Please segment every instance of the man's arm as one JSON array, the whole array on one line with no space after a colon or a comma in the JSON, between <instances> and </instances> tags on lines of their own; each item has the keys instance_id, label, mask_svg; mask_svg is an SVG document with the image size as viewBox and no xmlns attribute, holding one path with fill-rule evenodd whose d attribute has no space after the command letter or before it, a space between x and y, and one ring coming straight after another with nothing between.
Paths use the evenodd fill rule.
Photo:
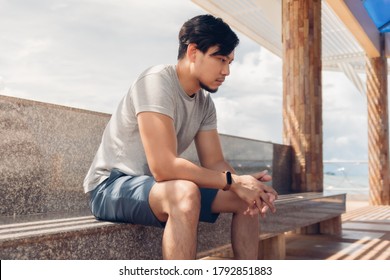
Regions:
<instances>
[{"instance_id":1,"label":"man's arm","mask_svg":"<svg viewBox=\"0 0 390 280\"><path fill-rule=\"evenodd\" d=\"M177 157L177 143L173 120L166 115L153 112L141 112L137 117L142 141L145 151L149 167L154 177L157 182L161 181L176 180L180 179L192 181L200 186L207 186L211 188L223 188L226 182L225 176L222 172L218 172L207 168L201 167L185 159Z\"/></svg>"},{"instance_id":2,"label":"man's arm","mask_svg":"<svg viewBox=\"0 0 390 280\"><path fill-rule=\"evenodd\" d=\"M222 171L229 171L236 175L236 173L234 169L224 158L219 136L217 130L211 130L207 131L201 131L196 135L195 142L198 154L199 159L202 166L215 170ZM269 206L269 201L272 205L277 196L276 192L271 188L265 185L261 186L268 196L265 200L262 196L262 199L268 207L266 207L263 203L260 210L259 208L261 214L264 215L267 210ZM250 176L253 177L259 181L263 182L270 181L272 177L263 172L259 172ZM241 188L233 188L232 190L244 200L247 194L242 194L245 189ZM249 214L253 213L253 208L251 208L253 201L249 199L250 203L247 212ZM243 176L233 175L236 181L241 181L243 178ZM273 210L273 207L269 207Z\"/></svg>"},{"instance_id":3,"label":"man's arm","mask_svg":"<svg viewBox=\"0 0 390 280\"><path fill-rule=\"evenodd\" d=\"M224 158L219 136L216 130L209 130L205 131L199 131L195 138L195 143L199 159L202 166L206 168L223 172L224 171L229 171L233 173L236 173L234 169Z\"/></svg>"},{"instance_id":4,"label":"man's arm","mask_svg":"<svg viewBox=\"0 0 390 280\"><path fill-rule=\"evenodd\" d=\"M203 166L199 166L185 159L178 157L176 137L173 121L168 115L152 112L142 112L137 115L141 137L149 166L154 178L157 182L182 179L191 181L200 186L206 186L210 188L222 189L226 183L226 176L220 171L229 170L231 167L224 161L217 131L203 132L199 132L196 138L197 149L199 149L199 156ZM234 175L234 183L230 189L249 205L261 205L266 204L274 211L274 206L268 194L272 193L276 198L277 194L273 188L263 184L259 181L261 175Z\"/></svg>"}]
</instances>

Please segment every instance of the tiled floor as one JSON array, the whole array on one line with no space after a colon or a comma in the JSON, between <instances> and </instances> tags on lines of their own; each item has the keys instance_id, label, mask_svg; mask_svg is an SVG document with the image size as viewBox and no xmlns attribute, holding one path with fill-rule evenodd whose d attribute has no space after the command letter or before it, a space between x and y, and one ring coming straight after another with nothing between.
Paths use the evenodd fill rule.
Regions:
<instances>
[{"instance_id":1,"label":"tiled floor","mask_svg":"<svg viewBox=\"0 0 390 280\"><path fill-rule=\"evenodd\" d=\"M343 231L342 236L336 237L321 235L287 235L286 241L287 255L287 259L311 259L324 260L345 259L386 260L390 260L390 206L368 206L350 211L343 215Z\"/></svg>"}]
</instances>

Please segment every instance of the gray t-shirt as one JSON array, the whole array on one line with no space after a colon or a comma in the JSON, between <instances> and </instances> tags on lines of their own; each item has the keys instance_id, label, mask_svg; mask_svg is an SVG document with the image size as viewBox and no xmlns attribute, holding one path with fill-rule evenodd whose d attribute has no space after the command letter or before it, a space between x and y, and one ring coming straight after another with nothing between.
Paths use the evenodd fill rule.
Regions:
<instances>
[{"instance_id":1,"label":"gray t-shirt","mask_svg":"<svg viewBox=\"0 0 390 280\"><path fill-rule=\"evenodd\" d=\"M129 175L151 175L140 136L137 120L137 114L146 111L162 113L172 118L174 123L178 146L177 154L179 155L190 145L198 131L215 129L217 125L215 107L209 93L201 90L192 97L188 96L181 87L174 65L160 65L148 69L141 74L121 101L116 111L112 116L104 131L100 145L90 168L84 180L84 191L89 192L106 179L114 167Z\"/></svg>"}]
</instances>

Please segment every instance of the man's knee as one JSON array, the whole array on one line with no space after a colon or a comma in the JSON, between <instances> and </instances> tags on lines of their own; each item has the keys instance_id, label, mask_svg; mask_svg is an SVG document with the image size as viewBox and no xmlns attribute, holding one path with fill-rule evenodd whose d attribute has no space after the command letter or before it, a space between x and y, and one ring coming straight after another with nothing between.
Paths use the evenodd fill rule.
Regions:
<instances>
[{"instance_id":1,"label":"man's knee","mask_svg":"<svg viewBox=\"0 0 390 280\"><path fill-rule=\"evenodd\" d=\"M176 209L179 213L187 215L193 215L198 216L200 211L201 199L199 188L197 185L189 181L183 180L178 180L176 183L175 193L172 194L172 207Z\"/></svg>"},{"instance_id":2,"label":"man's knee","mask_svg":"<svg viewBox=\"0 0 390 280\"><path fill-rule=\"evenodd\" d=\"M156 184L156 187L152 188L149 199L150 207L159 220L166 221L169 216L180 215L184 214L195 217L199 215L200 211L200 194L199 187L195 184L186 180L173 180Z\"/></svg>"}]
</instances>

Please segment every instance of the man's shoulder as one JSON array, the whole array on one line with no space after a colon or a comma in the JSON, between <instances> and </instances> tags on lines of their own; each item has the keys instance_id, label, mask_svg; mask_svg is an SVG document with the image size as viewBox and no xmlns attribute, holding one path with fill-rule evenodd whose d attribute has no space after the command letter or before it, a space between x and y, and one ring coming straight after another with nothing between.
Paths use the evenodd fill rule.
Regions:
<instances>
[{"instance_id":1,"label":"man's shoulder","mask_svg":"<svg viewBox=\"0 0 390 280\"><path fill-rule=\"evenodd\" d=\"M167 65L161 64L163 65L158 65L152 66L148 68L140 74L139 79L141 79L147 76L152 75L158 75L170 77L168 76L172 75L172 71L174 71L174 65Z\"/></svg>"},{"instance_id":2,"label":"man's shoulder","mask_svg":"<svg viewBox=\"0 0 390 280\"><path fill-rule=\"evenodd\" d=\"M173 96L175 91L169 90L175 87L177 83L175 75L176 73L174 65L157 65L148 68L141 73L133 83L130 88L127 95L132 97L136 96L140 97L141 96L147 97L145 96L153 97L160 96L164 93L164 96Z\"/></svg>"}]
</instances>

